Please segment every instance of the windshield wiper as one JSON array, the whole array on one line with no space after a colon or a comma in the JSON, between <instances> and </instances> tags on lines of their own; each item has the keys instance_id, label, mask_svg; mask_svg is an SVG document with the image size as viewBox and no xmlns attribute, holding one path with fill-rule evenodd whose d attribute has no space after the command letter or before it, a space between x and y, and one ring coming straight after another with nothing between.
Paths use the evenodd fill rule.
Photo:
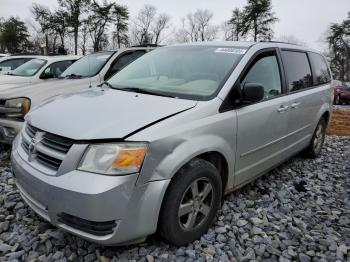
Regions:
<instances>
[{"instance_id":1,"label":"windshield wiper","mask_svg":"<svg viewBox=\"0 0 350 262\"><path fill-rule=\"evenodd\" d=\"M160 92L155 91L148 89L139 88L135 87L116 87L111 85L111 88L118 90L125 91L133 92L138 93L153 95L167 97L176 98L178 97L174 96Z\"/></svg>"},{"instance_id":2,"label":"windshield wiper","mask_svg":"<svg viewBox=\"0 0 350 262\"><path fill-rule=\"evenodd\" d=\"M71 73L73 74L67 75L61 78L74 79L78 79L84 77L82 75Z\"/></svg>"}]
</instances>

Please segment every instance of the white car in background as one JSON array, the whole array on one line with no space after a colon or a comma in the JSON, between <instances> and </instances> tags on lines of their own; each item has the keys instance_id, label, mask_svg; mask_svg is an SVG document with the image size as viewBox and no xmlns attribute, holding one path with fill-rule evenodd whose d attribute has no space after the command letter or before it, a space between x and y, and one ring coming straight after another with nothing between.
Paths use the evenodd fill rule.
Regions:
<instances>
[{"instance_id":1,"label":"white car in background","mask_svg":"<svg viewBox=\"0 0 350 262\"><path fill-rule=\"evenodd\" d=\"M0 54L0 58L2 58L8 56L9 56L9 54L1 53Z\"/></svg>"},{"instance_id":2,"label":"white car in background","mask_svg":"<svg viewBox=\"0 0 350 262\"><path fill-rule=\"evenodd\" d=\"M23 64L37 57L37 55L14 55L12 56L8 55L0 54L0 75L3 75L8 73L12 71ZM4 55L2 58L1 55Z\"/></svg>"},{"instance_id":3,"label":"white car in background","mask_svg":"<svg viewBox=\"0 0 350 262\"><path fill-rule=\"evenodd\" d=\"M0 92L5 89L42 82L45 80L50 79L58 78L67 68L80 58L80 56L73 56L38 56L23 64L5 75L0 75Z\"/></svg>"},{"instance_id":4,"label":"white car in background","mask_svg":"<svg viewBox=\"0 0 350 262\"><path fill-rule=\"evenodd\" d=\"M22 127L25 114L32 108L37 106L52 97L64 94L80 91L102 83L127 65L154 48L146 47L122 48L116 51L105 51L87 55L80 59L72 65L60 76L58 80L31 85L1 89L0 84L0 143L11 144L15 136Z\"/></svg>"}]
</instances>

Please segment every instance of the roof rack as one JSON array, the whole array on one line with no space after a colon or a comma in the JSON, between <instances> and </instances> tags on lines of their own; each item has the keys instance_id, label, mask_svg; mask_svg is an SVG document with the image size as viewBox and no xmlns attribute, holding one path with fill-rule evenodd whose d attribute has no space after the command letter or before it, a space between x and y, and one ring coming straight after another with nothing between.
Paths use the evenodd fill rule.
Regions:
<instances>
[{"instance_id":1,"label":"roof rack","mask_svg":"<svg viewBox=\"0 0 350 262\"><path fill-rule=\"evenodd\" d=\"M278 43L285 44L296 45L298 44L286 42L280 41L266 40L261 40L258 42L273 43Z\"/></svg>"}]
</instances>

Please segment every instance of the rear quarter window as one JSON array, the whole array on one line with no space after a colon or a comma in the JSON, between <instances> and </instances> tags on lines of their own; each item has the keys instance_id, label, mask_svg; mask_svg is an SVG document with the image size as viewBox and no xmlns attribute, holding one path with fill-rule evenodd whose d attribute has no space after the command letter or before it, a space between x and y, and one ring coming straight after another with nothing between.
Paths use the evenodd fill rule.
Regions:
<instances>
[{"instance_id":1,"label":"rear quarter window","mask_svg":"<svg viewBox=\"0 0 350 262\"><path fill-rule=\"evenodd\" d=\"M284 67L286 74L289 91L292 92L298 91L307 88L311 87L313 84L311 69L307 55L305 52L293 51L282 51L282 56Z\"/></svg>"},{"instance_id":2,"label":"rear quarter window","mask_svg":"<svg viewBox=\"0 0 350 262\"><path fill-rule=\"evenodd\" d=\"M325 59L324 58L324 57L319 54L315 53L309 53L309 55L313 71L314 79L314 85L320 85L328 83L331 81L331 75Z\"/></svg>"}]
</instances>

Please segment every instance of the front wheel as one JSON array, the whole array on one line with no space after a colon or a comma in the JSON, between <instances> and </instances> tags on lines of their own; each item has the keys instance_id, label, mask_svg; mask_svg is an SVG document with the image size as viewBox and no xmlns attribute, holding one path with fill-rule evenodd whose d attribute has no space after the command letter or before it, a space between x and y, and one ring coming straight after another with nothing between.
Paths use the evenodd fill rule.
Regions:
<instances>
[{"instance_id":1,"label":"front wheel","mask_svg":"<svg viewBox=\"0 0 350 262\"><path fill-rule=\"evenodd\" d=\"M210 162L197 158L191 161L179 170L172 180L166 193L163 203L158 225L159 232L163 239L174 245L184 245L197 239L208 230L214 219L221 202L222 190L222 182L218 170Z\"/></svg>"},{"instance_id":2,"label":"front wheel","mask_svg":"<svg viewBox=\"0 0 350 262\"><path fill-rule=\"evenodd\" d=\"M308 147L305 152L306 152L306 155L311 158L316 158L320 153L324 142L326 129L326 120L323 118L321 118L317 125L316 129L314 133L310 143Z\"/></svg>"}]
</instances>

